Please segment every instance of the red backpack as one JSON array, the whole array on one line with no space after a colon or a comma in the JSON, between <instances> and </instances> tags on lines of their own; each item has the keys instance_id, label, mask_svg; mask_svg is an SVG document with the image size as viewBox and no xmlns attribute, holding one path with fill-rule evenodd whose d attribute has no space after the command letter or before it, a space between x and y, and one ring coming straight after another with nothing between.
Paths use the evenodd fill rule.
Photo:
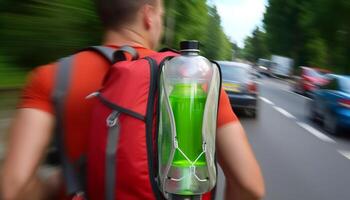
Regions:
<instances>
[{"instance_id":1,"label":"red backpack","mask_svg":"<svg viewBox=\"0 0 350 200\"><path fill-rule=\"evenodd\" d=\"M157 144L158 100L158 87L159 73L164 61L178 55L172 51L161 52L144 58L139 59L135 49L125 46L116 51L105 47L87 48L98 52L113 63L104 81L102 88L97 92L89 95L88 100L93 97L98 100L94 106L90 128L87 158L87 168L85 180L80 179L75 169L64 156L65 151L61 150L61 157L68 193L78 199L83 197L81 192L85 190L86 198L90 200L113 200L117 199L124 200L159 200L164 198L158 187L157 178ZM125 52L131 54L131 60L126 60ZM202 199L210 199L210 193ZM58 141L63 141L61 136Z\"/></svg>"}]
</instances>

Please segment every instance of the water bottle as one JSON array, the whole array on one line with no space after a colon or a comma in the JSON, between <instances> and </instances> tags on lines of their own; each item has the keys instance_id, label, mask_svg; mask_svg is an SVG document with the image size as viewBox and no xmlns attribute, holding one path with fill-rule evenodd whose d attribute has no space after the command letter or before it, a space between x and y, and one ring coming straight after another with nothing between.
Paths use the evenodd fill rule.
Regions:
<instances>
[{"instance_id":1,"label":"water bottle","mask_svg":"<svg viewBox=\"0 0 350 200\"><path fill-rule=\"evenodd\" d=\"M185 41L180 43L181 51L181 55L173 58L165 62L161 69L160 82L160 114L158 143L159 169L158 174L160 189L166 197L174 199L186 199L191 197L195 198L211 190L216 185L215 143L217 111L221 79L219 67L207 59L199 55L199 43L196 41Z\"/></svg>"}]
</instances>

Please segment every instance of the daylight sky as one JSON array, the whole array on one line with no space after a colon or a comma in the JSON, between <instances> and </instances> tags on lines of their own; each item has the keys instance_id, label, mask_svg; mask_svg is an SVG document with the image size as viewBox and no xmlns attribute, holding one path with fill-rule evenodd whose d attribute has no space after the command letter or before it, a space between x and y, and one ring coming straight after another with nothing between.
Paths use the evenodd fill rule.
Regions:
<instances>
[{"instance_id":1,"label":"daylight sky","mask_svg":"<svg viewBox=\"0 0 350 200\"><path fill-rule=\"evenodd\" d=\"M222 25L226 34L230 37L232 41L237 43L240 47L244 47L244 40L246 36L250 35L256 26L262 26L262 21L265 10L265 5L267 5L267 0L211 0L211 3L214 3L217 7L220 17L221 15Z\"/></svg>"}]
</instances>

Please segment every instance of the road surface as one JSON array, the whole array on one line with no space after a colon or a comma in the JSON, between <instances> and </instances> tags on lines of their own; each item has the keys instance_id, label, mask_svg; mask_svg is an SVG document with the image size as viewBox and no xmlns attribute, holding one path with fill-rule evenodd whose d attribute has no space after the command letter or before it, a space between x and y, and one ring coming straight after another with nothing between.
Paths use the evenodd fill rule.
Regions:
<instances>
[{"instance_id":1,"label":"road surface","mask_svg":"<svg viewBox=\"0 0 350 200\"><path fill-rule=\"evenodd\" d=\"M287 83L274 79L263 78L259 79L260 97L260 111L258 119L240 118L262 169L266 184L267 194L265 200L350 200L350 137L347 137L345 132L342 137L334 137L328 134L323 130L321 125L315 124L309 121L307 116L309 99L291 92ZM216 199L223 199L222 195L223 191L223 176L220 171L219 191Z\"/></svg>"}]
</instances>

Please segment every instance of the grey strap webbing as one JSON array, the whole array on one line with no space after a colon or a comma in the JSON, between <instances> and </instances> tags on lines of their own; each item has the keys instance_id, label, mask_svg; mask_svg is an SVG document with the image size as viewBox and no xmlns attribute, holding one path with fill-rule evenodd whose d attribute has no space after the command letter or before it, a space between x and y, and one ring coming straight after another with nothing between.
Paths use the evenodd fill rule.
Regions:
<instances>
[{"instance_id":1,"label":"grey strap webbing","mask_svg":"<svg viewBox=\"0 0 350 200\"><path fill-rule=\"evenodd\" d=\"M67 190L68 195L72 195L82 191L83 190L82 183L80 183L78 175L72 162L68 158L65 150L64 139L64 110L66 97L69 87L71 76L72 64L74 56L75 55L61 59L58 63L58 66L54 88L52 94L52 98L54 106L56 117L56 121L54 141L58 151L59 151L62 168ZM100 46L92 46L81 51L91 50L96 52L103 56L112 64L113 60L113 55L115 51L113 48L111 48Z\"/></svg>"},{"instance_id":2,"label":"grey strap webbing","mask_svg":"<svg viewBox=\"0 0 350 200\"><path fill-rule=\"evenodd\" d=\"M124 46L120 47L114 54L113 59L114 62L122 61L126 60L126 57L124 53L128 53L132 56L131 60L135 60L139 58L139 55L137 51L133 48L129 46Z\"/></svg>"},{"instance_id":3,"label":"grey strap webbing","mask_svg":"<svg viewBox=\"0 0 350 200\"><path fill-rule=\"evenodd\" d=\"M101 46L91 46L89 47L88 47L79 51L79 52L86 51L93 51L101 55L112 64L114 63L114 54L116 51L117 50L109 47Z\"/></svg>"},{"instance_id":4,"label":"grey strap webbing","mask_svg":"<svg viewBox=\"0 0 350 200\"><path fill-rule=\"evenodd\" d=\"M119 112L115 111L113 111L111 115L107 118L113 123L108 124L109 128L108 132L106 150L105 171L105 200L114 200L115 198L116 176L116 169L117 165L116 160L116 155L119 138L120 131L119 116Z\"/></svg>"},{"instance_id":5,"label":"grey strap webbing","mask_svg":"<svg viewBox=\"0 0 350 200\"><path fill-rule=\"evenodd\" d=\"M112 64L119 61L123 61L126 60L126 57L124 53L127 53L131 55L133 61L139 58L139 54L138 53L133 47L129 46L126 45L121 47L116 50L110 47L100 46L93 46L80 50L79 52L88 50L93 51L100 54L101 55L105 58Z\"/></svg>"},{"instance_id":6,"label":"grey strap webbing","mask_svg":"<svg viewBox=\"0 0 350 200\"><path fill-rule=\"evenodd\" d=\"M54 104L56 117L55 136L55 142L60 155L60 158L62 166L63 173L65 180L67 192L70 196L82 190L81 186L79 183L78 178L73 165L69 159L66 155L65 147L64 142L64 131L63 129L64 123L63 119L64 115L64 109L65 99L67 92L70 80L71 72L71 64L74 56L69 56L71 57L64 58L60 60L56 75L56 82L53 94L52 96Z\"/></svg>"}]
</instances>

